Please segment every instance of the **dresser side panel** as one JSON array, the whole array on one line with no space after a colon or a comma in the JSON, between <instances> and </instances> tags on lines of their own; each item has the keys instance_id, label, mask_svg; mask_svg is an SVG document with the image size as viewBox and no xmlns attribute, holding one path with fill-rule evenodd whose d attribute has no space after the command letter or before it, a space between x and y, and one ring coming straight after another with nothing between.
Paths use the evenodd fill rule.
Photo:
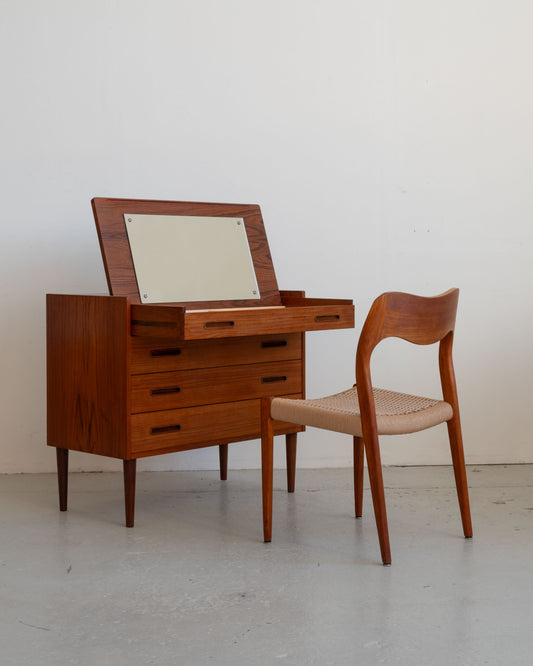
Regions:
<instances>
[{"instance_id":1,"label":"dresser side panel","mask_svg":"<svg viewBox=\"0 0 533 666\"><path fill-rule=\"evenodd\" d=\"M48 445L52 446L124 459L129 458L129 414L130 408L129 385L129 301L122 297L98 296L49 295L47 297L47 418Z\"/></svg>"}]
</instances>

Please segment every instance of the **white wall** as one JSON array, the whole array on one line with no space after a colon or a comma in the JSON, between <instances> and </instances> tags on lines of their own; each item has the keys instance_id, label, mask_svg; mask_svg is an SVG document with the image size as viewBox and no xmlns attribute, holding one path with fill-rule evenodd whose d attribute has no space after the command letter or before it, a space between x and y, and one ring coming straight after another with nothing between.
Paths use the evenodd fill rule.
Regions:
<instances>
[{"instance_id":1,"label":"white wall","mask_svg":"<svg viewBox=\"0 0 533 666\"><path fill-rule=\"evenodd\" d=\"M374 296L388 289L408 290L429 295L457 285L462 289L456 345L456 362L468 462L533 462L530 423L533 365L532 261L533 90L531 73L533 4L528 0L375 1L349 0L50 0L0 0L1 124L1 263L2 309L0 337L0 472L55 470L54 450L45 446L45 293L105 293L106 285L90 205L93 196L260 203L281 288L304 288L312 296L354 297L359 320L356 330L308 334L308 396L338 390L352 384L354 347L360 325ZM376 356L375 380L415 391L434 391L438 382L424 379L424 361L435 358L435 349L423 349L421 361L391 341ZM444 429L382 444L385 463L431 464L449 461ZM301 439L301 466L348 465L351 443L344 437L309 430ZM141 469L215 468L218 456L215 448L143 460ZM259 466L258 443L231 447L230 466ZM74 453L71 469L120 469L118 462ZM402 354L399 370L390 365L398 350ZM401 383L401 370L413 381Z\"/></svg>"}]
</instances>

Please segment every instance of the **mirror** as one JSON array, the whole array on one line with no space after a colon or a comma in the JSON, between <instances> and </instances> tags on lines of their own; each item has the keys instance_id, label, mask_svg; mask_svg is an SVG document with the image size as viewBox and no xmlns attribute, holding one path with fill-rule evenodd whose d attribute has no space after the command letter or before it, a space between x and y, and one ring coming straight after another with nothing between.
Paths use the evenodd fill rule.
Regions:
<instances>
[{"instance_id":1,"label":"mirror","mask_svg":"<svg viewBox=\"0 0 533 666\"><path fill-rule=\"evenodd\" d=\"M243 218L164 215L126 214L124 216L140 297L142 303L161 303L260 299L255 273Z\"/></svg>"}]
</instances>

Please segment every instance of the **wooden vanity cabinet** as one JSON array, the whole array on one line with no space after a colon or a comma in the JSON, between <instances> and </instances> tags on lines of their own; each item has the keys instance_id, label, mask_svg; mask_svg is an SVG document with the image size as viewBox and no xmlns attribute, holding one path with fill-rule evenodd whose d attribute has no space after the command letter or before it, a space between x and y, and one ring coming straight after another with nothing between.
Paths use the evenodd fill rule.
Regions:
<instances>
[{"instance_id":1,"label":"wooden vanity cabinet","mask_svg":"<svg viewBox=\"0 0 533 666\"><path fill-rule=\"evenodd\" d=\"M260 399L264 396L305 397L305 331L353 327L353 304L347 300L306 299L302 292L278 292L262 223L257 223L258 207L174 202L144 202L137 200L97 200L93 202L110 289L110 296L47 294L47 383L48 445L56 448L61 511L67 509L68 451L73 450L123 459L127 527L134 524L136 459L214 445L219 446L221 479L226 479L228 443L260 438ZM268 304L218 303L141 304L138 291L132 295L135 275L120 217L108 215L109 210L171 211L173 215L192 208L204 214L239 215L247 222L246 212L252 212L256 223L247 225L255 239L250 245L257 273L265 275L270 288L259 282ZM293 491L296 435L303 427L277 421L275 433L286 435L289 489Z\"/></svg>"}]
</instances>

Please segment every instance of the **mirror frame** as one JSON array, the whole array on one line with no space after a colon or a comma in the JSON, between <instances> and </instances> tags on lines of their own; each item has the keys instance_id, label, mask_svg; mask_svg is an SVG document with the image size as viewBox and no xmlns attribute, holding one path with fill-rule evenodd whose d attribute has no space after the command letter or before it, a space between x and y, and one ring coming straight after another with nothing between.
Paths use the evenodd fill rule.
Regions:
<instances>
[{"instance_id":1,"label":"mirror frame","mask_svg":"<svg viewBox=\"0 0 533 666\"><path fill-rule=\"evenodd\" d=\"M262 217L260 207L254 204L225 204L194 202L181 202L135 199L93 198L92 204L109 290L111 295L128 297L132 304L142 304L140 296L124 218L125 213L153 215L174 215L243 218L261 299L215 301L204 301L161 303L156 305L176 305L183 306L190 310L247 307L265 307L281 305L281 300Z\"/></svg>"}]
</instances>

